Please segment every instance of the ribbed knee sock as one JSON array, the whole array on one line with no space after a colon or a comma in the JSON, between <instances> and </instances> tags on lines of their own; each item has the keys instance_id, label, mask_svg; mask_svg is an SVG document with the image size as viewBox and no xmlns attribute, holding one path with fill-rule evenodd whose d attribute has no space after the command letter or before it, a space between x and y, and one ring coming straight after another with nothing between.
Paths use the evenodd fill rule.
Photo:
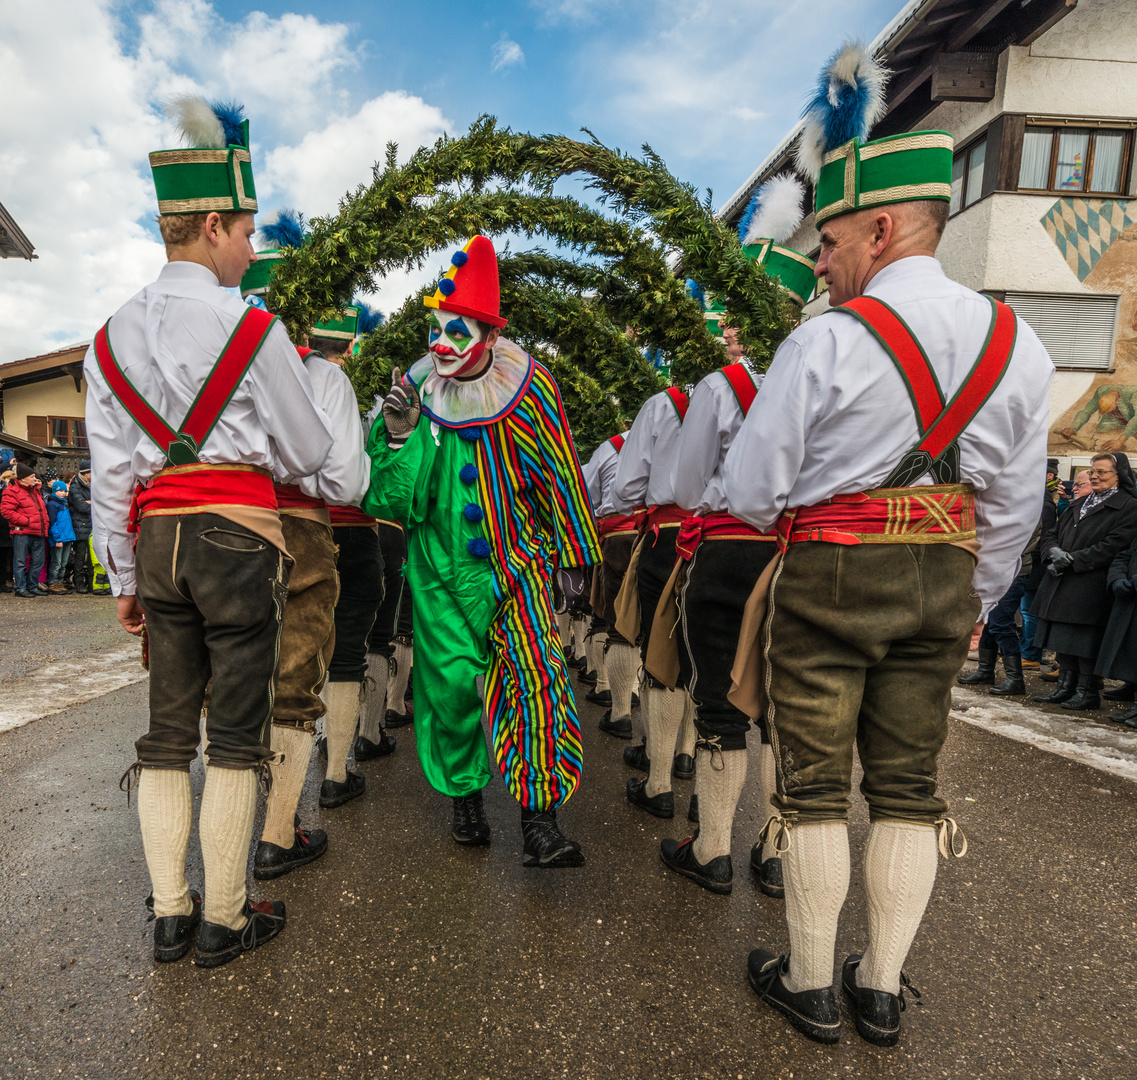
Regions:
<instances>
[{"instance_id":1,"label":"ribbed knee sock","mask_svg":"<svg viewBox=\"0 0 1137 1080\"><path fill-rule=\"evenodd\" d=\"M847 894L850 874L850 861L846 823L841 820L796 825L790 830L790 849L782 858L785 887L786 911L790 942L790 971L784 983L792 993L832 986L834 954L839 915Z\"/></svg>"},{"instance_id":2,"label":"ribbed knee sock","mask_svg":"<svg viewBox=\"0 0 1137 1080\"><path fill-rule=\"evenodd\" d=\"M694 757L697 734L695 723L695 715L696 711L694 703L689 694L685 690L682 691L685 701L683 716L676 750L676 754L684 754Z\"/></svg>"},{"instance_id":3,"label":"ribbed knee sock","mask_svg":"<svg viewBox=\"0 0 1137 1080\"><path fill-rule=\"evenodd\" d=\"M347 778L347 760L356 731L359 715L360 684L352 682L334 682L328 684L325 691L327 710L324 721L324 731L326 739L328 756L326 778L343 784Z\"/></svg>"},{"instance_id":4,"label":"ribbed knee sock","mask_svg":"<svg viewBox=\"0 0 1137 1080\"><path fill-rule=\"evenodd\" d=\"M251 768L238 770L207 766L199 825L205 876L204 920L234 929L242 929L248 920L245 915L247 866L255 814L257 785L256 774Z\"/></svg>"},{"instance_id":5,"label":"ribbed knee sock","mask_svg":"<svg viewBox=\"0 0 1137 1080\"><path fill-rule=\"evenodd\" d=\"M363 714L360 724L360 735L373 743L378 743L381 735L382 724L385 714L385 706L390 668L390 662L387 657L379 654L369 654L367 658L367 672L364 683L365 691L365 701Z\"/></svg>"},{"instance_id":6,"label":"ribbed knee sock","mask_svg":"<svg viewBox=\"0 0 1137 1080\"><path fill-rule=\"evenodd\" d=\"M263 840L287 849L295 844L294 819L309 767L314 736L305 730L273 723L271 727L271 749L284 758L280 764L270 764L273 781L267 801L265 826L262 836Z\"/></svg>"},{"instance_id":7,"label":"ribbed knee sock","mask_svg":"<svg viewBox=\"0 0 1137 1080\"><path fill-rule=\"evenodd\" d=\"M597 674L597 680L595 686L596 691L610 690L609 678L607 670L607 660L605 648L609 635L605 632L594 635L593 640L595 662L596 662L595 670Z\"/></svg>"},{"instance_id":8,"label":"ribbed knee sock","mask_svg":"<svg viewBox=\"0 0 1137 1080\"><path fill-rule=\"evenodd\" d=\"M899 994L901 970L926 908L936 877L938 852L935 827L894 820L882 820L871 824L864 859L865 883L869 906L870 941L857 972L857 985L894 994Z\"/></svg>"},{"instance_id":9,"label":"ribbed knee sock","mask_svg":"<svg viewBox=\"0 0 1137 1080\"><path fill-rule=\"evenodd\" d=\"M638 651L632 646L622 642L612 642L607 650L606 664L612 698L612 720L618 720L631 715L631 700L635 684L639 658Z\"/></svg>"},{"instance_id":10,"label":"ribbed knee sock","mask_svg":"<svg viewBox=\"0 0 1137 1080\"><path fill-rule=\"evenodd\" d=\"M388 687L387 709L402 715L406 714L406 692L413 661L413 647L397 641L394 646L394 674L389 678Z\"/></svg>"},{"instance_id":11,"label":"ribbed knee sock","mask_svg":"<svg viewBox=\"0 0 1137 1080\"><path fill-rule=\"evenodd\" d=\"M676 743L680 728L687 696L684 691L672 691L661 688L649 687L648 694L651 698L651 719L647 734L647 751L650 762L650 771L645 792L650 797L671 790L671 776Z\"/></svg>"},{"instance_id":12,"label":"ribbed knee sock","mask_svg":"<svg viewBox=\"0 0 1137 1080\"><path fill-rule=\"evenodd\" d=\"M157 918L191 914L192 906L186 874L186 858L192 823L192 794L188 771L143 768L139 779L138 794L138 810L146 861L150 876L154 903L154 914Z\"/></svg>"},{"instance_id":13,"label":"ribbed knee sock","mask_svg":"<svg viewBox=\"0 0 1137 1080\"><path fill-rule=\"evenodd\" d=\"M569 646L571 639L571 620L567 611L556 615L559 638L563 649Z\"/></svg>"},{"instance_id":14,"label":"ribbed knee sock","mask_svg":"<svg viewBox=\"0 0 1137 1080\"><path fill-rule=\"evenodd\" d=\"M732 750L719 753L700 748L697 752L695 786L699 808L699 834L694 843L694 857L704 865L716 857L731 854L732 823L747 775L748 755L746 749Z\"/></svg>"},{"instance_id":15,"label":"ribbed knee sock","mask_svg":"<svg viewBox=\"0 0 1137 1080\"><path fill-rule=\"evenodd\" d=\"M634 726L646 749L650 724L651 697L649 692L650 688L645 677L641 659L638 669L637 683L640 706L638 716L640 721Z\"/></svg>"},{"instance_id":16,"label":"ribbed knee sock","mask_svg":"<svg viewBox=\"0 0 1137 1080\"><path fill-rule=\"evenodd\" d=\"M772 803L773 797L776 793L776 765L772 744L764 743L760 747L759 756L760 798L763 826L770 817L778 814ZM776 857L771 844L767 843L763 845L761 856L763 861L768 858Z\"/></svg>"}]
</instances>

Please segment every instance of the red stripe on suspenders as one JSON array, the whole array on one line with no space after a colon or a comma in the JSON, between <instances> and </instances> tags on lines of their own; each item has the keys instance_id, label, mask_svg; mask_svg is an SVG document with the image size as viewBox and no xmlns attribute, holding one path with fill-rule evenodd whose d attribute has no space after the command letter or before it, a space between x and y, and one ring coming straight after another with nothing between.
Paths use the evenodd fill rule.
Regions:
<instances>
[{"instance_id":1,"label":"red stripe on suspenders","mask_svg":"<svg viewBox=\"0 0 1137 1080\"><path fill-rule=\"evenodd\" d=\"M96 334L94 341L96 357L100 370L113 393L133 419L152 441L164 450L177 440L177 435L141 396L129 381L115 359L109 342L108 331L109 321Z\"/></svg>"},{"instance_id":2,"label":"red stripe on suspenders","mask_svg":"<svg viewBox=\"0 0 1137 1080\"><path fill-rule=\"evenodd\" d=\"M885 303L870 296L860 296L833 310L845 310L864 324L878 339L900 371L912 400L921 437L929 429L939 416L944 406L944 398L937 379L924 351L900 316Z\"/></svg>"},{"instance_id":3,"label":"red stripe on suspenders","mask_svg":"<svg viewBox=\"0 0 1137 1080\"><path fill-rule=\"evenodd\" d=\"M621 434L617 434L608 440L614 448L618 454L622 450L625 440L624 436Z\"/></svg>"},{"instance_id":4,"label":"red stripe on suspenders","mask_svg":"<svg viewBox=\"0 0 1137 1080\"><path fill-rule=\"evenodd\" d=\"M666 391L672 402L682 422L685 418L689 403L687 396L683 391L676 387L669 387Z\"/></svg>"},{"instance_id":5,"label":"red stripe on suspenders","mask_svg":"<svg viewBox=\"0 0 1137 1080\"><path fill-rule=\"evenodd\" d=\"M733 391L744 416L746 416L757 394L757 389L754 385L752 377L744 365L736 362L721 369Z\"/></svg>"}]
</instances>

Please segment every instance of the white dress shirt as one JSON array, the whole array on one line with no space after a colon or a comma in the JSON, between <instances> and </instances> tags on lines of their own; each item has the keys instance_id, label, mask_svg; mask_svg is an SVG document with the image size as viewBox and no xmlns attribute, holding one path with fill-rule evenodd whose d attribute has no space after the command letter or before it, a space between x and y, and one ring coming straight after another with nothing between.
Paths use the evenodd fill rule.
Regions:
<instances>
[{"instance_id":1,"label":"white dress shirt","mask_svg":"<svg viewBox=\"0 0 1137 1080\"><path fill-rule=\"evenodd\" d=\"M701 380L692 394L672 465L671 481L676 503L688 507L697 515L727 512L727 503L722 480L722 465L744 418L741 406L725 374L720 369ZM751 376L754 385L760 389L763 375Z\"/></svg>"},{"instance_id":2,"label":"white dress shirt","mask_svg":"<svg viewBox=\"0 0 1137 1080\"><path fill-rule=\"evenodd\" d=\"M723 465L723 484L730 512L768 532L784 509L814 505L834 495L864 491L880 485L919 437L911 399L896 366L871 333L853 316L835 312L816 317L798 327L777 350L760 392ZM987 614L1017 575L1020 557L1038 521L1037 505L1044 480L1052 362L1032 329L1017 318L1017 340L1006 374L960 438L961 480L975 486L976 533L982 547L973 582ZM885 267L871 280L866 294L881 299L900 314L926 352L947 400L951 399L979 355L990 327L991 309L988 299L947 278L935 258L907 257ZM927 474L917 484L934 482Z\"/></svg>"},{"instance_id":3,"label":"white dress shirt","mask_svg":"<svg viewBox=\"0 0 1137 1080\"><path fill-rule=\"evenodd\" d=\"M108 335L117 363L145 400L177 431L247 306L236 295L221 288L213 272L197 263L178 261L165 264L157 280L130 299L111 319ZM333 444L331 423L315 402L311 382L282 324L274 324L220 419L199 451L202 462L256 465L276 475L306 476L317 473ZM135 481L146 482L166 466L164 454L138 427L112 393L100 371L92 343L83 362L87 384L86 427L92 465L92 503L107 532L105 550L96 543L100 561L115 568L122 593L135 593L134 551L127 525Z\"/></svg>"},{"instance_id":4,"label":"white dress shirt","mask_svg":"<svg viewBox=\"0 0 1137 1080\"><path fill-rule=\"evenodd\" d=\"M682 425L676 406L667 392L659 392L644 403L628 433L619 455L612 496L613 512L626 514L637 508L675 503L671 483L671 471Z\"/></svg>"},{"instance_id":5,"label":"white dress shirt","mask_svg":"<svg viewBox=\"0 0 1137 1080\"><path fill-rule=\"evenodd\" d=\"M595 514L598 519L618 512L613 499L613 488L620 454L610 440L605 440L596 450L584 468L583 473Z\"/></svg>"}]
</instances>

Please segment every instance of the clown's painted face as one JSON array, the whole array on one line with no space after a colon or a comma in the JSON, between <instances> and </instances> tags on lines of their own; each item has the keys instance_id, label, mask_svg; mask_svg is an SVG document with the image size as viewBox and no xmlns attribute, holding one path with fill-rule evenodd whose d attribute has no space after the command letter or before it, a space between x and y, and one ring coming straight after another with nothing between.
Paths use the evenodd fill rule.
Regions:
<instances>
[{"instance_id":1,"label":"clown's painted face","mask_svg":"<svg viewBox=\"0 0 1137 1080\"><path fill-rule=\"evenodd\" d=\"M486 336L473 319L439 310L429 313L429 348L437 373L443 377L452 377L465 374L477 365L483 356L486 345Z\"/></svg>"}]
</instances>

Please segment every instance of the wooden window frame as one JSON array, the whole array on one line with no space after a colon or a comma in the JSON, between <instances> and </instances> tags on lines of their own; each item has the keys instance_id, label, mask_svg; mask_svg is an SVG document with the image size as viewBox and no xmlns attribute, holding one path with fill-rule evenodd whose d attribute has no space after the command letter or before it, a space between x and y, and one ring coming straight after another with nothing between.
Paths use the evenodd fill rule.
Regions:
<instances>
[{"instance_id":1,"label":"wooden window frame","mask_svg":"<svg viewBox=\"0 0 1137 1080\"><path fill-rule=\"evenodd\" d=\"M53 449L68 450L88 450L89 446L86 435L85 422L85 417L63 416L50 416L46 417L48 428L48 447ZM56 446L50 441L53 437L52 430L54 422L66 422L68 426L68 443L64 446ZM73 441L76 436L72 425L76 423L84 424L83 445L79 445Z\"/></svg>"},{"instance_id":2,"label":"wooden window frame","mask_svg":"<svg viewBox=\"0 0 1137 1080\"><path fill-rule=\"evenodd\" d=\"M950 214L949 220L978 204L981 200L992 192L988 179L997 167L997 157L993 160L992 149L992 140L988 138L992 126L991 125L974 134L960 149L953 152L953 172L956 158L964 157L964 167L959 208ZM987 143L984 164L984 170L980 185L980 192L972 202L967 203L968 178L970 174L969 166L971 153L980 143ZM993 149L998 150L997 144Z\"/></svg>"},{"instance_id":3,"label":"wooden window frame","mask_svg":"<svg viewBox=\"0 0 1137 1080\"><path fill-rule=\"evenodd\" d=\"M1019 136L1013 190L1024 194L1092 198L1128 198L1133 163L1134 127L1122 125L1104 125L1086 121L1062 125L1042 123L1022 123ZM1054 187L1059 141L1056 136L1064 130L1086 130L1089 134L1087 150L1086 187L1078 190ZM1096 136L1101 132L1120 132L1125 136L1122 151L1122 166L1118 189L1112 192L1092 190L1088 187L1092 179L1096 147ZM1049 186L1041 188L1027 188L1019 185L1022 148L1026 132L1031 129L1049 131L1051 135L1051 150L1047 180Z\"/></svg>"}]
</instances>

